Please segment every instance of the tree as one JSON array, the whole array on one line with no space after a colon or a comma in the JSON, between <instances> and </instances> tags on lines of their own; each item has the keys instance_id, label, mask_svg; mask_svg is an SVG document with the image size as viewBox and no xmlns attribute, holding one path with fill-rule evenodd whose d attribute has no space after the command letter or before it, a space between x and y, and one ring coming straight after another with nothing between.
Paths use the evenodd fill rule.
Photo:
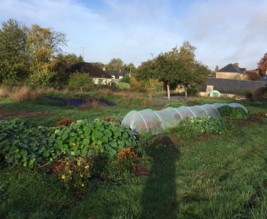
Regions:
<instances>
[{"instance_id":1,"label":"tree","mask_svg":"<svg viewBox=\"0 0 267 219\"><path fill-rule=\"evenodd\" d=\"M93 83L92 79L89 75L88 73L81 73L77 72L72 74L71 74L68 82L69 86L69 87L74 88L80 88L81 91L83 91L83 89L91 89L93 87Z\"/></svg>"},{"instance_id":2,"label":"tree","mask_svg":"<svg viewBox=\"0 0 267 219\"><path fill-rule=\"evenodd\" d=\"M120 82L122 82L130 84L131 80L130 76L127 74L125 76L124 75L122 79L120 79Z\"/></svg>"},{"instance_id":3,"label":"tree","mask_svg":"<svg viewBox=\"0 0 267 219\"><path fill-rule=\"evenodd\" d=\"M219 66L217 64L214 71L215 73L219 71Z\"/></svg>"},{"instance_id":4,"label":"tree","mask_svg":"<svg viewBox=\"0 0 267 219\"><path fill-rule=\"evenodd\" d=\"M49 79L52 75L51 72L53 65L54 56L61 51L60 45L66 45L65 34L53 31L49 28L43 28L36 24L34 25L27 29L27 46L31 69L30 67L31 74L30 81L34 82L36 86L37 85L46 85L49 83Z\"/></svg>"},{"instance_id":5,"label":"tree","mask_svg":"<svg viewBox=\"0 0 267 219\"><path fill-rule=\"evenodd\" d=\"M267 66L267 54L266 52L260 61L259 60L258 67L259 73L262 77L263 76L266 74Z\"/></svg>"},{"instance_id":6,"label":"tree","mask_svg":"<svg viewBox=\"0 0 267 219\"><path fill-rule=\"evenodd\" d=\"M118 71L123 70L124 65L123 61L119 58L114 58L107 64L106 68L107 66L107 70L116 70Z\"/></svg>"},{"instance_id":7,"label":"tree","mask_svg":"<svg viewBox=\"0 0 267 219\"><path fill-rule=\"evenodd\" d=\"M167 89L168 99L170 99L170 86L184 85L185 89L185 95L187 98L187 90L195 88L199 84L203 81L210 72L206 66L195 60L195 53L194 55L195 48L188 42L184 42L182 46L178 49L174 47L170 52L162 53L155 58L144 63L138 68L139 74L138 78L146 79L150 78L154 78L165 83Z\"/></svg>"},{"instance_id":8,"label":"tree","mask_svg":"<svg viewBox=\"0 0 267 219\"><path fill-rule=\"evenodd\" d=\"M51 71L56 73L55 74L54 76L51 80L51 84L52 83L54 87L61 87L66 84L69 78L69 74L68 69L72 66L78 63L82 63L83 61L83 60L82 56L77 56L74 54L67 54L65 55L61 53L54 57L52 64L51 62Z\"/></svg>"},{"instance_id":9,"label":"tree","mask_svg":"<svg viewBox=\"0 0 267 219\"><path fill-rule=\"evenodd\" d=\"M129 63L131 64L124 64L123 69L123 70L128 72L131 73L135 73L136 72L136 68L133 63Z\"/></svg>"},{"instance_id":10,"label":"tree","mask_svg":"<svg viewBox=\"0 0 267 219\"><path fill-rule=\"evenodd\" d=\"M26 48L26 40L27 36L24 27L20 26L16 20L11 19L6 22L3 22L0 31L0 83L14 84L25 79L28 75L28 66Z\"/></svg>"}]
</instances>

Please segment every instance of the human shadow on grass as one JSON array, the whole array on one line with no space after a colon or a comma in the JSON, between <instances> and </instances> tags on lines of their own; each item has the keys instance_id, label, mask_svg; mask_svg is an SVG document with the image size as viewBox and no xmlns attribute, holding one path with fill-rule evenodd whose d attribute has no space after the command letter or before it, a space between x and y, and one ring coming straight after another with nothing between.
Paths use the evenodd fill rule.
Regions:
<instances>
[{"instance_id":1,"label":"human shadow on grass","mask_svg":"<svg viewBox=\"0 0 267 219\"><path fill-rule=\"evenodd\" d=\"M140 218L144 219L165 218L176 218L178 206L176 195L176 186L175 182L176 172L175 162L179 159L180 153L177 147L173 142L167 135L163 137L159 137L155 140L153 144L146 148L146 152L152 159L152 163L149 175L145 186L143 192L142 198L142 202L143 210Z\"/></svg>"}]
</instances>

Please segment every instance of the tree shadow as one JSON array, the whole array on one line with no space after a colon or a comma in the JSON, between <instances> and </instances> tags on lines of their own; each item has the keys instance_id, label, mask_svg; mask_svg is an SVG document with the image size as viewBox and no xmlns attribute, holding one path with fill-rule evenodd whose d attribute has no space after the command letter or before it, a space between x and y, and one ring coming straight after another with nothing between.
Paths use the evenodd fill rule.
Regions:
<instances>
[{"instance_id":1,"label":"tree shadow","mask_svg":"<svg viewBox=\"0 0 267 219\"><path fill-rule=\"evenodd\" d=\"M179 159L180 153L177 147L173 142L168 136L164 136L156 138L153 144L146 148L146 153L153 159L149 175L145 186L143 192L142 198L142 202L143 210L140 218L146 219L163 218L176 218L178 206L177 200L175 179L176 177L176 161Z\"/></svg>"}]
</instances>

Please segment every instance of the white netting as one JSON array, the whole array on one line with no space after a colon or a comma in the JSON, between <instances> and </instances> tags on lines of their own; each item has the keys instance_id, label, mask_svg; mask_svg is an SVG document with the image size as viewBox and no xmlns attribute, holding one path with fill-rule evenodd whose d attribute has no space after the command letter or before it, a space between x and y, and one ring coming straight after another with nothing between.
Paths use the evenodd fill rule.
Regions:
<instances>
[{"instance_id":1,"label":"white netting","mask_svg":"<svg viewBox=\"0 0 267 219\"><path fill-rule=\"evenodd\" d=\"M150 132L153 134L157 134L162 132L166 129L174 127L181 121L187 118L200 117L219 117L220 115L217 108L227 105L233 107L240 107L244 109L248 114L248 110L242 105L237 103L224 104L220 103L215 103L211 104L208 104L192 106L188 107L184 106L177 108L169 107L159 111L154 111L150 109L147 109L139 111L132 111L127 114L122 121L122 125L129 127L133 130L135 130L138 132Z\"/></svg>"}]
</instances>

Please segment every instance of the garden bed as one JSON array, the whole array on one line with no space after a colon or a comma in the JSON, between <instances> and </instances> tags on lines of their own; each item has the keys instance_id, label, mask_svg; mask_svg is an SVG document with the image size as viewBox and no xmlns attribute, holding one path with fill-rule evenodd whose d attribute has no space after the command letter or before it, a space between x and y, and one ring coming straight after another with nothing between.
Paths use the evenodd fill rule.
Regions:
<instances>
[{"instance_id":1,"label":"garden bed","mask_svg":"<svg viewBox=\"0 0 267 219\"><path fill-rule=\"evenodd\" d=\"M98 98L70 98L56 97L48 96L47 99L59 102L61 102L67 105L68 106L74 107L78 107L89 104L98 104L102 106L115 106L116 104L110 101L104 100L106 99Z\"/></svg>"}]
</instances>

